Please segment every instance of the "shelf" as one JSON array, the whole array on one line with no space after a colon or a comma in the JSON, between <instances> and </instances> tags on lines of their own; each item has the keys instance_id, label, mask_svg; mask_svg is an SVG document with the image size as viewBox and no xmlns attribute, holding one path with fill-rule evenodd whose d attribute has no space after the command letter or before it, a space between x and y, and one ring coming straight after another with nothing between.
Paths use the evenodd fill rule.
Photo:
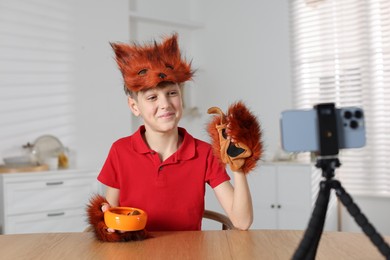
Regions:
<instances>
[{"instance_id":1,"label":"shelf","mask_svg":"<svg viewBox=\"0 0 390 260\"><path fill-rule=\"evenodd\" d=\"M131 18L143 21L154 22L177 26L186 28L191 29L199 29L204 27L204 25L197 22L180 20L169 19L152 16L151 15L139 14L138 12L130 11L129 15L130 17Z\"/></svg>"}]
</instances>

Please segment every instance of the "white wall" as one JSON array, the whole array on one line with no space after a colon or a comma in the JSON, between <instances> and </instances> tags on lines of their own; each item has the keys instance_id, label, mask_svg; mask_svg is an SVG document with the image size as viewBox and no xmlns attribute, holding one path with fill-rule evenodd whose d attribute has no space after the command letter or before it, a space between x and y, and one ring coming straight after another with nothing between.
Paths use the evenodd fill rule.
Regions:
<instances>
[{"instance_id":1,"label":"white wall","mask_svg":"<svg viewBox=\"0 0 390 260\"><path fill-rule=\"evenodd\" d=\"M77 59L76 80L76 115L76 143L74 148L77 153L77 161L78 167L100 169L104 161L112 142L121 137L131 133L130 116L122 85L122 79L113 57L113 53L109 43L115 41L128 42L129 35L128 0L118 0L114 1L106 0L95 1L91 0L77 1L76 19Z\"/></svg>"}]
</instances>

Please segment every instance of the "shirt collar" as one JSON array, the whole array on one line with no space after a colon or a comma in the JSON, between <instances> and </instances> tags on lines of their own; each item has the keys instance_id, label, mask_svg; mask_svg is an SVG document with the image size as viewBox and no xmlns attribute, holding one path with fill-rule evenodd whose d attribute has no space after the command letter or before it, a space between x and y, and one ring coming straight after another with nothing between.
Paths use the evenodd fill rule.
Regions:
<instances>
[{"instance_id":1,"label":"shirt collar","mask_svg":"<svg viewBox=\"0 0 390 260\"><path fill-rule=\"evenodd\" d=\"M194 157L196 148L195 145L195 140L184 128L178 127L179 135L183 136L183 141L181 145L174 155L177 161L178 160L188 160ZM149 153L153 152L148 146L143 138L143 134L145 131L145 126L143 125L139 127L139 129L133 134L134 138L132 138L132 143L133 149L137 152L142 154Z\"/></svg>"}]
</instances>

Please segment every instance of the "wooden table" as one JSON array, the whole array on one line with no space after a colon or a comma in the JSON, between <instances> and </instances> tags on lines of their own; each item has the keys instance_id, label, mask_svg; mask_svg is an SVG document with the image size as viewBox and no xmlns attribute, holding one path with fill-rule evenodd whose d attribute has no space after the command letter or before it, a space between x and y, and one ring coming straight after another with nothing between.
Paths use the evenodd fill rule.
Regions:
<instances>
[{"instance_id":1,"label":"wooden table","mask_svg":"<svg viewBox=\"0 0 390 260\"><path fill-rule=\"evenodd\" d=\"M241 260L258 259L290 259L301 239L303 231L290 231L252 230L250 231L196 231L174 232L160 232L150 233L153 237L143 241L115 243L100 242L95 239L93 232L73 233L56 233L34 234L0 235L0 259L203 259L237 259ZM364 234L335 232L324 232L317 253L317 259L384 259L378 251ZM386 241L390 244L390 237L386 237Z\"/></svg>"}]
</instances>

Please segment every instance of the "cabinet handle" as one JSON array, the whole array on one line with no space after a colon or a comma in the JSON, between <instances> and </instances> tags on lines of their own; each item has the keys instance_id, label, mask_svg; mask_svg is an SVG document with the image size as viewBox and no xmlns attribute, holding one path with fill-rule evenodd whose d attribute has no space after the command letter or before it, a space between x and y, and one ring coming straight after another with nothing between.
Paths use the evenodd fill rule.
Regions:
<instances>
[{"instance_id":1,"label":"cabinet handle","mask_svg":"<svg viewBox=\"0 0 390 260\"><path fill-rule=\"evenodd\" d=\"M271 208L275 208L275 205L273 204L271 204Z\"/></svg>"},{"instance_id":2,"label":"cabinet handle","mask_svg":"<svg viewBox=\"0 0 390 260\"><path fill-rule=\"evenodd\" d=\"M277 205L277 208L280 209L281 207L281 205Z\"/></svg>"},{"instance_id":3,"label":"cabinet handle","mask_svg":"<svg viewBox=\"0 0 390 260\"><path fill-rule=\"evenodd\" d=\"M59 182L47 182L46 185L48 186L61 185L65 182L61 181L57 181Z\"/></svg>"},{"instance_id":4,"label":"cabinet handle","mask_svg":"<svg viewBox=\"0 0 390 260\"><path fill-rule=\"evenodd\" d=\"M47 217L52 217L61 216L65 215L65 212L60 212L56 213L49 213L48 212Z\"/></svg>"}]
</instances>

